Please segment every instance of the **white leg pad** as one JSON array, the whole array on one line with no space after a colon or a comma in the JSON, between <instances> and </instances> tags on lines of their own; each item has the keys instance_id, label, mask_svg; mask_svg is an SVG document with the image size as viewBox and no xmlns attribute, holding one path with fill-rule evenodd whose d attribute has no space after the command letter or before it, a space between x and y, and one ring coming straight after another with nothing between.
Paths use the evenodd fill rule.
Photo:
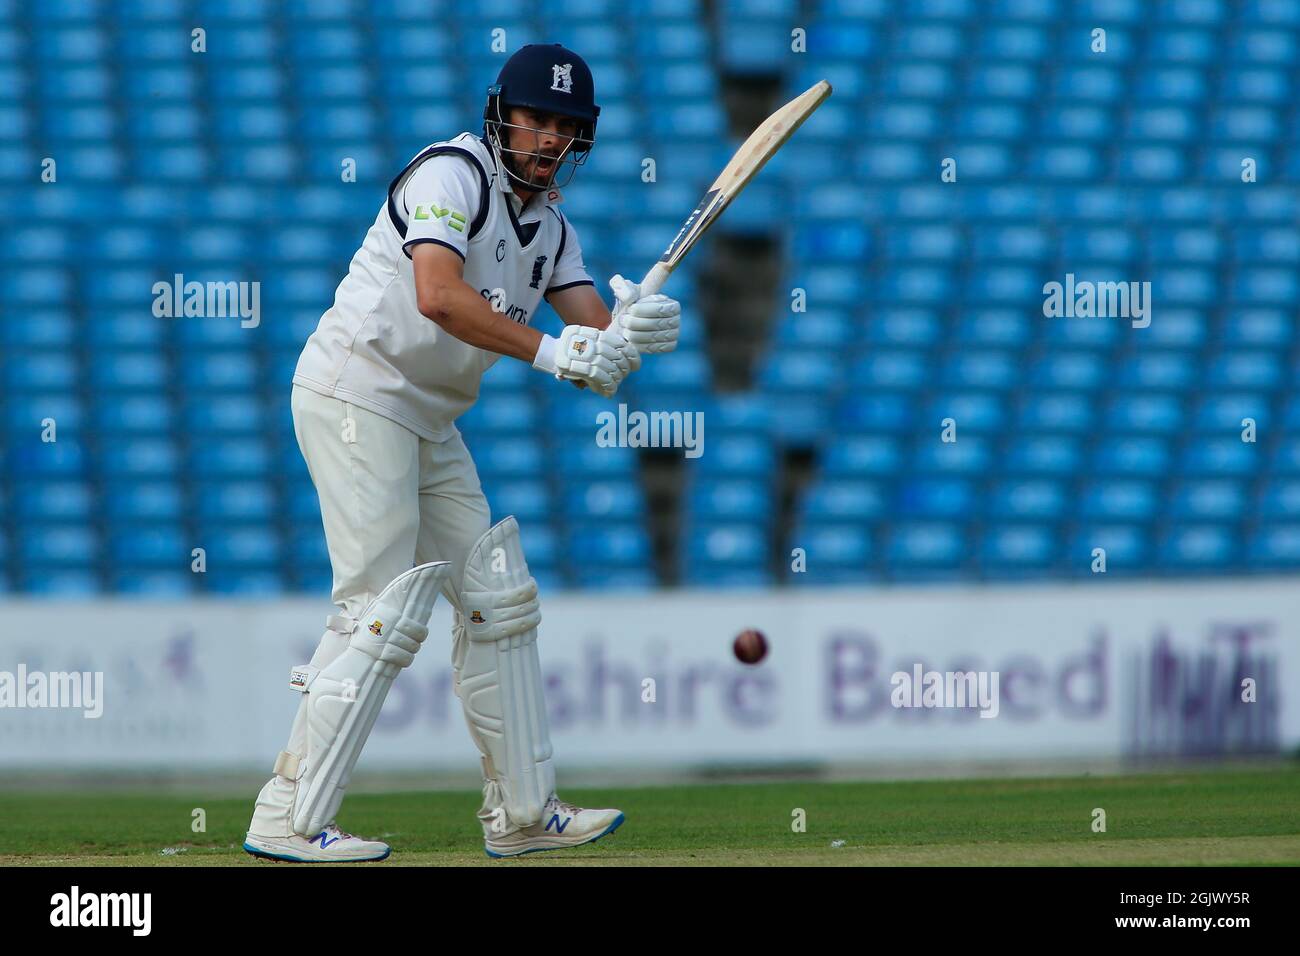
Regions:
<instances>
[{"instance_id":1,"label":"white leg pad","mask_svg":"<svg viewBox=\"0 0 1300 956\"><path fill-rule=\"evenodd\" d=\"M484 773L500 787L505 812L513 825L527 826L539 821L556 782L536 639L540 616L536 582L528 572L514 517L507 517L484 534L472 549L467 560L461 597L465 641L457 650L457 693L462 702L474 741L484 753Z\"/></svg>"},{"instance_id":2,"label":"white leg pad","mask_svg":"<svg viewBox=\"0 0 1300 956\"><path fill-rule=\"evenodd\" d=\"M451 565L445 561L421 565L398 576L373 600L353 626L346 649L322 669L307 665L294 670L290 686L306 694L306 744L304 753L283 752L276 761L276 774L296 783L291 820L294 832L311 837L335 818L357 760L398 671L409 666L427 636L430 615Z\"/></svg>"}]
</instances>

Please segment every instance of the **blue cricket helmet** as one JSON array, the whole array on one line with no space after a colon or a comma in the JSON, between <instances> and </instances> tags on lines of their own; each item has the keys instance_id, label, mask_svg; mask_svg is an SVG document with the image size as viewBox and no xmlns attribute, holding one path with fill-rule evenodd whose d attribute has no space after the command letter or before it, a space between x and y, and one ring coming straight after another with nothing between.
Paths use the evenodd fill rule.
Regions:
<instances>
[{"instance_id":1,"label":"blue cricket helmet","mask_svg":"<svg viewBox=\"0 0 1300 956\"><path fill-rule=\"evenodd\" d=\"M556 166L570 165L569 180L576 166L584 162L594 142L595 130L600 109L594 100L594 80L590 69L581 56L559 44L530 44L516 51L501 68L495 83L487 89L488 97L484 112L484 134L489 143L500 152L516 153L531 157L537 154L503 147L500 128L513 125L504 122L503 108L517 106L571 117L579 121L578 133ZM506 169L514 179L529 189L546 188L520 179L506 165Z\"/></svg>"}]
</instances>

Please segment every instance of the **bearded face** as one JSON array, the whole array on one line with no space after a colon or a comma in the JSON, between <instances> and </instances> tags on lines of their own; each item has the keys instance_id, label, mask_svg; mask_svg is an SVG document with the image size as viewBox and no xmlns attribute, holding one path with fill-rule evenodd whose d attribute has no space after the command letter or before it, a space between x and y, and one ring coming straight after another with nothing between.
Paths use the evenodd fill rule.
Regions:
<instances>
[{"instance_id":1,"label":"bearded face","mask_svg":"<svg viewBox=\"0 0 1300 956\"><path fill-rule=\"evenodd\" d=\"M521 185L533 191L542 191L550 186L560 165L561 157L569 150L579 129L578 121L570 117L522 107L510 107L505 122L510 125L503 126L503 160Z\"/></svg>"}]
</instances>

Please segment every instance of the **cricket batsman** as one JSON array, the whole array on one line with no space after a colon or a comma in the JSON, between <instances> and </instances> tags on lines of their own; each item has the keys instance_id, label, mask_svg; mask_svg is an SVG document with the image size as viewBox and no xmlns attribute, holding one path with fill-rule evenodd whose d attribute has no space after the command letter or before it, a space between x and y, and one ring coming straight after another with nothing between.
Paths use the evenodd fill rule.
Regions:
<instances>
[{"instance_id":1,"label":"cricket batsman","mask_svg":"<svg viewBox=\"0 0 1300 956\"><path fill-rule=\"evenodd\" d=\"M488 91L482 136L469 132L424 148L391 182L386 200L296 365L291 397L295 434L320 500L337 607L309 664L293 668L289 687L302 696L287 745L257 800L244 848L256 856L300 862L382 860L391 847L342 832L335 822L349 779L394 678L410 665L425 640L433 606L440 591L454 607L452 650L455 690L482 761L483 803L478 813L490 857L583 845L615 830L625 819L619 810L578 808L559 800L538 653L539 600L512 516L493 524L476 470L454 421L476 401L482 375L502 354L610 398L647 353L671 352L678 342L680 303L660 294L641 297L638 285L615 275L610 281L617 302L611 314L586 271L577 232L560 209L561 191L594 146L598 114L591 71L580 56L558 45L527 45L511 56ZM563 320L564 330L555 338L528 325L544 296Z\"/></svg>"}]
</instances>

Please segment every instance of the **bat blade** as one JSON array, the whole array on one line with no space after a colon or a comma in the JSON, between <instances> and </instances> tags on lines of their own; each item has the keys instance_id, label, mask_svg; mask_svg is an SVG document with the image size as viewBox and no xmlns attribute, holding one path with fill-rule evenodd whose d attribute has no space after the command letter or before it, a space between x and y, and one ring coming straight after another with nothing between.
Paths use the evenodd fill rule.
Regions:
<instances>
[{"instance_id":1,"label":"bat blade","mask_svg":"<svg viewBox=\"0 0 1300 956\"><path fill-rule=\"evenodd\" d=\"M824 79L771 114L749 137L735 153L686 220L659 260L646 276L641 285L642 295L648 295L658 291L671 272L730 203L800 126L832 92L831 85Z\"/></svg>"}]
</instances>

